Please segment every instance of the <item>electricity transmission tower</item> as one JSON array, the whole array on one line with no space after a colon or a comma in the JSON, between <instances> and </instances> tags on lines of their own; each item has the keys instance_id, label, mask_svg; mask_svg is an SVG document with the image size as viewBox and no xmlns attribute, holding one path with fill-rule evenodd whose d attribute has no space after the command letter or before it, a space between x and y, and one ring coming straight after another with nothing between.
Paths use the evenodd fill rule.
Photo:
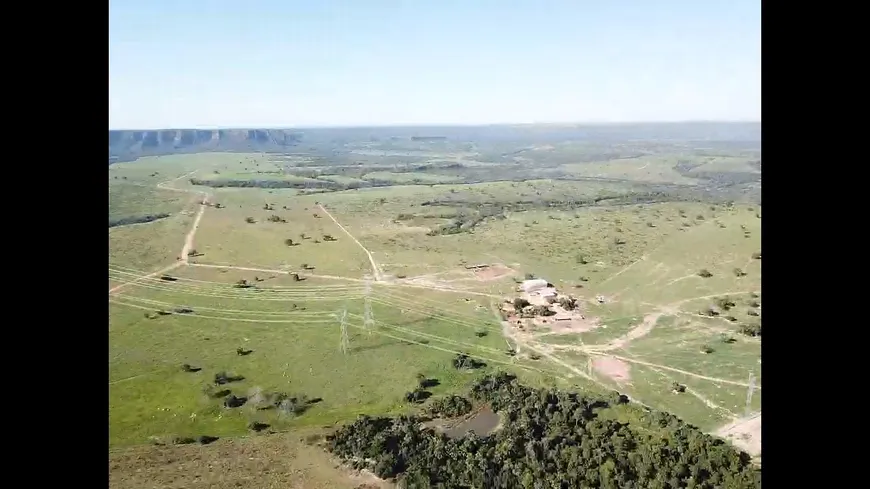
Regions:
<instances>
[{"instance_id":1,"label":"electricity transmission tower","mask_svg":"<svg viewBox=\"0 0 870 489\"><path fill-rule=\"evenodd\" d=\"M341 333L340 340L340 348L343 354L347 354L349 344L349 340L347 330L347 311L346 306L342 311L339 317L340 319L340 329Z\"/></svg>"},{"instance_id":2,"label":"electricity transmission tower","mask_svg":"<svg viewBox=\"0 0 870 489\"><path fill-rule=\"evenodd\" d=\"M371 308L371 302L370 298L371 292L371 284L368 276L366 276L365 286L364 307L364 328L370 336L374 325L374 320Z\"/></svg>"},{"instance_id":3,"label":"electricity transmission tower","mask_svg":"<svg viewBox=\"0 0 870 489\"><path fill-rule=\"evenodd\" d=\"M749 378L749 385L747 395L745 411L745 415L749 416L751 405L751 401L752 397L755 387L755 378L754 374L750 371Z\"/></svg>"}]
</instances>

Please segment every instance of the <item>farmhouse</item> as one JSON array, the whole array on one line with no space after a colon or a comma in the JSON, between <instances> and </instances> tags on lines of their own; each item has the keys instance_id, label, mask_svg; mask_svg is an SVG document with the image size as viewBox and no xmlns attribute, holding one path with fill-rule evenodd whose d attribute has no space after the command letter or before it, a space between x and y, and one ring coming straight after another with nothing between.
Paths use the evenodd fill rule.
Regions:
<instances>
[{"instance_id":1,"label":"farmhouse","mask_svg":"<svg viewBox=\"0 0 870 489\"><path fill-rule=\"evenodd\" d=\"M548 282L543 279L532 279L523 281L519 288L521 292L529 293L537 291L544 289L548 287Z\"/></svg>"}]
</instances>

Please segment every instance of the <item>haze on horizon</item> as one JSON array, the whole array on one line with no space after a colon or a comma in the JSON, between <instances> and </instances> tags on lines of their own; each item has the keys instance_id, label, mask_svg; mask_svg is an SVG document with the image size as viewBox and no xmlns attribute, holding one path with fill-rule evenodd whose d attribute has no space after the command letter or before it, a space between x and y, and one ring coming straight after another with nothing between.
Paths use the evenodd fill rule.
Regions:
<instances>
[{"instance_id":1,"label":"haze on horizon","mask_svg":"<svg viewBox=\"0 0 870 489\"><path fill-rule=\"evenodd\" d=\"M641 121L761 121L761 6L759 0L662 0L655 2L639 0L443 0L436 2L389 0L252 0L246 3L226 1L110 0L109 71L109 129L427 125L636 122Z\"/></svg>"}]
</instances>

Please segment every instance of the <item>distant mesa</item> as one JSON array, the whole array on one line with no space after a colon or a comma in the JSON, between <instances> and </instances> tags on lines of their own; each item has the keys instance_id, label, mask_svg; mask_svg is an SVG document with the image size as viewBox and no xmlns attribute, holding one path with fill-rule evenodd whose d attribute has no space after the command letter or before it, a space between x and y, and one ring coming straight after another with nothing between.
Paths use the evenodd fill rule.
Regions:
<instances>
[{"instance_id":1,"label":"distant mesa","mask_svg":"<svg viewBox=\"0 0 870 489\"><path fill-rule=\"evenodd\" d=\"M442 141L447 139L447 137L445 136L412 136L410 139L413 141Z\"/></svg>"},{"instance_id":2,"label":"distant mesa","mask_svg":"<svg viewBox=\"0 0 870 489\"><path fill-rule=\"evenodd\" d=\"M164 130L109 130L109 164L124 161L131 161L143 156L154 156L185 153L212 152L284 152L288 148L298 144L302 136L298 131L279 129L218 129L210 130L188 129L168 129Z\"/></svg>"}]
</instances>

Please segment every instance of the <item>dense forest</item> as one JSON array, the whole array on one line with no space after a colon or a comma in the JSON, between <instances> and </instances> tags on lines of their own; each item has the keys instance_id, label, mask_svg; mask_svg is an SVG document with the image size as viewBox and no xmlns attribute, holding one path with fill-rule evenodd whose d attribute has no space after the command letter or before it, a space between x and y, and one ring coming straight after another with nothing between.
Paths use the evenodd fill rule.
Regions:
<instances>
[{"instance_id":1,"label":"dense forest","mask_svg":"<svg viewBox=\"0 0 870 489\"><path fill-rule=\"evenodd\" d=\"M535 389L519 384L511 374L499 373L484 377L473 385L470 396L476 403L488 403L502 418L502 428L488 436L478 436L473 431L455 440L435 430L421 427L421 420L415 417L377 418L364 416L328 436L328 449L359 470L365 468L386 479L394 478L405 488L551 489L584 488L645 489L670 488L760 488L762 472L752 464L748 455L667 413L646 410L644 419L637 424L622 423L602 414L610 407L628 403L628 398L615 393L607 398L586 396L553 389Z\"/></svg>"}]
</instances>

